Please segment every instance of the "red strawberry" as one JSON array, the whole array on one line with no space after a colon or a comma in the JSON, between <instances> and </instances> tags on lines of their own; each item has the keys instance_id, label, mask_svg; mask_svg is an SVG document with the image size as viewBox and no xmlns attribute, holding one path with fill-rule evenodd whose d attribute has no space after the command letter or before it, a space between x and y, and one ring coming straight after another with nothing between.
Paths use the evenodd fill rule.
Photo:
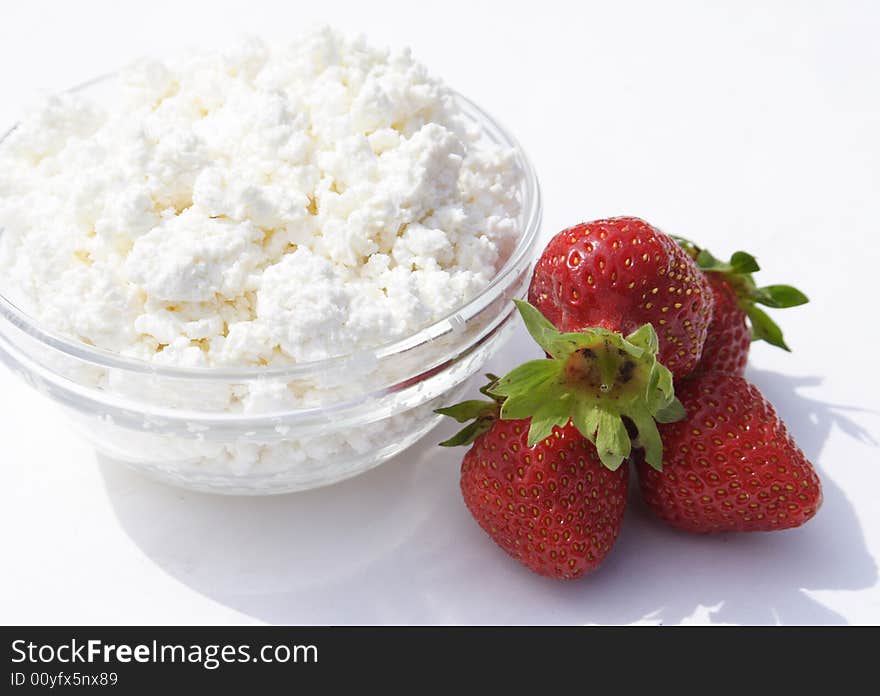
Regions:
<instances>
[{"instance_id":1,"label":"red strawberry","mask_svg":"<svg viewBox=\"0 0 880 696\"><path fill-rule=\"evenodd\" d=\"M627 335L646 323L653 324L659 335L658 360L678 378L686 376L696 367L701 355L712 313L712 297L707 281L689 254L670 237L642 220L631 217L621 217L585 223L565 230L553 238L537 263L529 291L529 300L561 331L579 331L589 327L598 327Z\"/></svg>"},{"instance_id":2,"label":"red strawberry","mask_svg":"<svg viewBox=\"0 0 880 696\"><path fill-rule=\"evenodd\" d=\"M740 306L736 292L727 280L721 274L707 273L714 300L714 312L701 359L697 369L717 371L742 376L747 364L752 337L746 313Z\"/></svg>"},{"instance_id":3,"label":"red strawberry","mask_svg":"<svg viewBox=\"0 0 880 696\"><path fill-rule=\"evenodd\" d=\"M794 442L772 406L753 385L738 376L709 372L697 375L680 385L678 395L688 414L684 420L660 427L665 449L661 472L642 461L638 463L642 496L648 506L665 522L684 531L699 533L768 531L799 527L816 514L822 502L821 484L815 470Z\"/></svg>"},{"instance_id":4,"label":"red strawberry","mask_svg":"<svg viewBox=\"0 0 880 696\"><path fill-rule=\"evenodd\" d=\"M760 304L773 308L788 308L808 303L808 298L799 290L789 285L775 285L759 288L752 277L760 268L755 258L746 252L735 252L728 263L720 261L707 251L682 238L675 238L705 273L711 286L714 299L714 312L698 371L718 371L738 375L744 374L752 340L762 340L788 351L781 329L765 312L756 306Z\"/></svg>"},{"instance_id":5,"label":"red strawberry","mask_svg":"<svg viewBox=\"0 0 880 696\"><path fill-rule=\"evenodd\" d=\"M650 323L625 336L597 327L574 333L560 333L536 308L525 302L516 303L530 334L549 357L524 363L500 379L490 375L490 384L480 391L492 401L469 401L437 412L463 422L474 421L443 446L474 444L462 463L461 486L466 504L479 524L502 548L536 572L561 579L575 579L595 569L603 561L617 537L623 515L629 479L625 464L634 444L644 448L646 460L659 467L663 450L656 422L669 422L684 415L681 405L675 398L671 372L657 361L658 339Z\"/></svg>"},{"instance_id":6,"label":"red strawberry","mask_svg":"<svg viewBox=\"0 0 880 696\"><path fill-rule=\"evenodd\" d=\"M478 419L466 434L443 444L465 444L474 436L473 445L463 459L460 484L465 503L478 524L503 550L538 574L561 580L578 579L599 567L615 543L623 520L628 486L628 466L612 471L603 465L594 446L582 436L574 426L555 427L549 436L531 447L527 441L530 424L528 420L501 420L497 418L498 403L475 401L440 411L462 420L474 414Z\"/></svg>"}]
</instances>

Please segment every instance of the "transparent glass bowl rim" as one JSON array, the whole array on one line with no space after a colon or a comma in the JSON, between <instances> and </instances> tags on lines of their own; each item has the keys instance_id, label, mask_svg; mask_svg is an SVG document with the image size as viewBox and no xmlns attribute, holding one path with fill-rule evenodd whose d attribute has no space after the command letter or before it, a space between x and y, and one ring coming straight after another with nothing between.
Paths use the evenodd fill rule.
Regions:
<instances>
[{"instance_id":1,"label":"transparent glass bowl rim","mask_svg":"<svg viewBox=\"0 0 880 696\"><path fill-rule=\"evenodd\" d=\"M486 132L516 152L524 180L522 207L525 222L515 248L501 269L484 289L469 302L415 334L364 351L378 361L386 360L424 345L453 330L456 324L466 323L478 315L506 288L510 281L522 272L522 267L531 263L530 255L540 230L542 211L541 191L534 167L516 138L493 117L471 100L451 89L453 96L464 112ZM325 359L277 367L259 366L239 368L196 367L192 368L158 365L95 347L43 327L0 292L0 316L36 340L75 359L101 367L171 378L210 380L245 380L287 377L293 379L343 368L359 352L343 354ZM113 80L117 74L110 73L81 84L67 91L76 92ZM0 144L15 130L14 126L0 136Z\"/></svg>"}]
</instances>

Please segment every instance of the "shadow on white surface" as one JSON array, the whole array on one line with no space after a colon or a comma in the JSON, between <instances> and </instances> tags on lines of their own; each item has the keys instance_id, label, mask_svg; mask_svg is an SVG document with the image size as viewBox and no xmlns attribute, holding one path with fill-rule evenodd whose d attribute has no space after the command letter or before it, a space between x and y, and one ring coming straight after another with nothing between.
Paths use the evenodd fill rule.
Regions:
<instances>
[{"instance_id":1,"label":"shadow on white surface","mask_svg":"<svg viewBox=\"0 0 880 696\"><path fill-rule=\"evenodd\" d=\"M658 525L634 497L619 544L604 568L579 584L564 585L533 576L505 557L470 519L457 490L458 453L438 450L431 435L428 441L365 475L327 489L274 498L224 498L178 491L111 463L100 463L108 494L124 531L155 563L193 590L253 618L272 623L512 623L617 624L641 621L672 624L696 617L713 622L745 624L841 624L846 620L812 596L811 591L854 591L874 586L878 570L867 549L859 521L843 492L823 473L826 501L818 518L802 529L778 534L692 537ZM846 415L846 410L800 396L796 390L820 380L792 378L754 370L749 375L776 405L811 460L819 461L833 427L868 442L871 437Z\"/></svg>"}]
</instances>

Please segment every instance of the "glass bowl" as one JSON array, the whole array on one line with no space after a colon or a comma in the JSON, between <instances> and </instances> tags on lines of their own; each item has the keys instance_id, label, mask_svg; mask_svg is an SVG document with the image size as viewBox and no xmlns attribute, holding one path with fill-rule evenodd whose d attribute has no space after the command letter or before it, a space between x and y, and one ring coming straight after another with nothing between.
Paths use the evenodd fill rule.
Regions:
<instances>
[{"instance_id":1,"label":"glass bowl","mask_svg":"<svg viewBox=\"0 0 880 696\"><path fill-rule=\"evenodd\" d=\"M328 485L361 473L396 455L426 435L441 420L432 410L460 399L469 378L480 370L510 336L515 309L512 299L524 296L542 215L539 185L533 168L517 141L475 104L460 95L454 95L463 113L489 140L513 149L522 172L520 237L507 262L484 291L455 312L414 335L385 346L325 360L280 368L215 369L163 367L100 350L43 328L7 298L0 294L0 359L25 381L60 405L104 457L121 462L174 485L214 493L259 495L290 492ZM230 411L229 405L246 395L263 406L246 414ZM283 401L272 397L287 390L302 396L295 409L273 405ZM112 80L103 77L79 89L106 90Z\"/></svg>"}]
</instances>

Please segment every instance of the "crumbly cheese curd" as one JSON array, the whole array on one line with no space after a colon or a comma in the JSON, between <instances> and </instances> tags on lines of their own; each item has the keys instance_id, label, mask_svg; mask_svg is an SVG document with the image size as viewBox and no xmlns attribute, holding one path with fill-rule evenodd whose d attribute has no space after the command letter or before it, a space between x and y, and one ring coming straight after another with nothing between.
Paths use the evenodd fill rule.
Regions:
<instances>
[{"instance_id":1,"label":"crumbly cheese curd","mask_svg":"<svg viewBox=\"0 0 880 696\"><path fill-rule=\"evenodd\" d=\"M230 51L135 63L121 73L121 102L106 109L75 93L53 96L27 117L0 148L0 264L5 292L14 295L40 322L92 345L161 364L195 366L258 366L313 361L385 343L413 333L464 304L489 282L510 250L516 234L518 172L506 150L484 144L457 114L449 91L406 52L390 53L324 29L285 47L251 39Z\"/></svg>"},{"instance_id":2,"label":"crumbly cheese curd","mask_svg":"<svg viewBox=\"0 0 880 696\"><path fill-rule=\"evenodd\" d=\"M454 94L405 51L390 52L324 28L283 46L249 38L229 50L136 62L117 75L118 95L110 104L76 92L50 96L32 109L0 146L0 292L43 327L95 347L156 366L194 368L281 368L369 350L414 334L461 307L487 287L511 253L521 233L522 175L513 150L494 143L461 110ZM286 438L283 424L272 438L244 437L231 442L196 429L189 438L159 434L152 422L137 434L109 422L101 437L105 450L136 448L167 469L232 472L302 470L304 479L331 461L379 450L410 435L437 403L423 403L412 410L372 424L328 434ZM322 383L294 384L276 381L171 385L121 371L78 368L77 380L106 391L171 408L250 414L317 406L340 398L347 388L347 374L326 375ZM366 358L358 377L386 384L389 375L372 373Z\"/></svg>"}]
</instances>

